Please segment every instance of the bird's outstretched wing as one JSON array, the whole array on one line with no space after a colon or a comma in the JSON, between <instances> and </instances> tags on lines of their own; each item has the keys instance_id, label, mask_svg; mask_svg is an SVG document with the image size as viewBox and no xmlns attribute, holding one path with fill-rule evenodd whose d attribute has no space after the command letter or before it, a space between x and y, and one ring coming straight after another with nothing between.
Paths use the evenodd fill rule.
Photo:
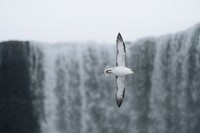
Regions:
<instances>
[{"instance_id":1,"label":"bird's outstretched wing","mask_svg":"<svg viewBox=\"0 0 200 133\"><path fill-rule=\"evenodd\" d=\"M120 33L118 33L116 43L117 50L116 61L116 66L126 66L125 61L126 51L125 44L122 37Z\"/></svg>"},{"instance_id":2,"label":"bird's outstretched wing","mask_svg":"<svg viewBox=\"0 0 200 133\"><path fill-rule=\"evenodd\" d=\"M125 76L116 76L116 86L117 90L116 99L117 105L120 107L123 101L125 94Z\"/></svg>"}]
</instances>

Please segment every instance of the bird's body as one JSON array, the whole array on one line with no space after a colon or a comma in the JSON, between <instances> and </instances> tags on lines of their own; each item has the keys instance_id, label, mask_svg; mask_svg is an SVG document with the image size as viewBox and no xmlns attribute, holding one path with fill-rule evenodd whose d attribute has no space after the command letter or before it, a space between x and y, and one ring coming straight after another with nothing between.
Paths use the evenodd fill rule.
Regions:
<instances>
[{"instance_id":1,"label":"bird's body","mask_svg":"<svg viewBox=\"0 0 200 133\"><path fill-rule=\"evenodd\" d=\"M107 77L109 73L110 74L116 75L116 86L117 90L116 99L117 105L120 107L124 98L125 94L125 76L130 74L134 74L134 71L131 69L127 67L126 68L126 63L125 59L126 55L126 51L125 44L120 33L118 33L116 43L117 50L116 63L116 67L112 67L108 66L105 67L104 72L104 73Z\"/></svg>"},{"instance_id":2,"label":"bird's body","mask_svg":"<svg viewBox=\"0 0 200 133\"><path fill-rule=\"evenodd\" d=\"M110 74L112 74L118 76L123 76L135 73L132 71L132 69L122 66L111 67L107 66L106 70L105 68L106 72L105 70L105 75Z\"/></svg>"}]
</instances>

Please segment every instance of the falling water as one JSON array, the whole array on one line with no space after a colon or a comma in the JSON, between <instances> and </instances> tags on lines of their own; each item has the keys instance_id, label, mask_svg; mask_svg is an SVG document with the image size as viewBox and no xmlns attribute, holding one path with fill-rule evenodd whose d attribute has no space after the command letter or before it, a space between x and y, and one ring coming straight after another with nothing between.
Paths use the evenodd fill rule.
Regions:
<instances>
[{"instance_id":1,"label":"falling water","mask_svg":"<svg viewBox=\"0 0 200 133\"><path fill-rule=\"evenodd\" d=\"M183 133L195 133L200 132L200 77L200 24L186 31L175 34L163 36L156 38L148 38L142 39L130 45L127 45L127 65L135 70L136 75L127 77L126 88L126 95L121 108L118 108L115 102L115 77L108 78L103 75L103 70L106 65L114 66L115 62L115 45L110 45L91 43L82 44L74 43L68 43L49 45L35 42L31 42L30 58L31 64L30 68L31 78L31 89L34 93L35 99L33 102L36 111L39 117L40 129L42 133L88 133L92 132L99 133L116 133L120 132L135 133L166 133L170 132Z\"/></svg>"}]
</instances>

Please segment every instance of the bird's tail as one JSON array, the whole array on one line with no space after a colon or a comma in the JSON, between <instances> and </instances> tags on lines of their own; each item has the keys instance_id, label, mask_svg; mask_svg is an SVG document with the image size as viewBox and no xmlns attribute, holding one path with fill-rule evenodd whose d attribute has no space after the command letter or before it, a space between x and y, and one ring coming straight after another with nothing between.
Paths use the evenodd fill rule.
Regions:
<instances>
[{"instance_id":1,"label":"bird's tail","mask_svg":"<svg viewBox=\"0 0 200 133\"><path fill-rule=\"evenodd\" d=\"M110 67L111 69L111 67L107 65L104 70L105 77L106 75L107 77L109 73L107 73L107 71Z\"/></svg>"}]
</instances>

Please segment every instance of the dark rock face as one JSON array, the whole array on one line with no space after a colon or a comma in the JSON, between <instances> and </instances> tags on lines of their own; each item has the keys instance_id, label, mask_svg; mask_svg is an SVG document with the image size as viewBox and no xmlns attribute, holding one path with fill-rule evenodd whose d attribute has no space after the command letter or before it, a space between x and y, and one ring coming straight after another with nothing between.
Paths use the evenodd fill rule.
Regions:
<instances>
[{"instance_id":1,"label":"dark rock face","mask_svg":"<svg viewBox=\"0 0 200 133\"><path fill-rule=\"evenodd\" d=\"M34 109L33 109L31 92L29 88L30 77L29 72L29 62L28 58L29 54L29 43L27 42L11 41L7 42L4 42L0 43L0 132L3 133L36 133L38 128L38 124L36 115L34 113Z\"/></svg>"}]
</instances>

